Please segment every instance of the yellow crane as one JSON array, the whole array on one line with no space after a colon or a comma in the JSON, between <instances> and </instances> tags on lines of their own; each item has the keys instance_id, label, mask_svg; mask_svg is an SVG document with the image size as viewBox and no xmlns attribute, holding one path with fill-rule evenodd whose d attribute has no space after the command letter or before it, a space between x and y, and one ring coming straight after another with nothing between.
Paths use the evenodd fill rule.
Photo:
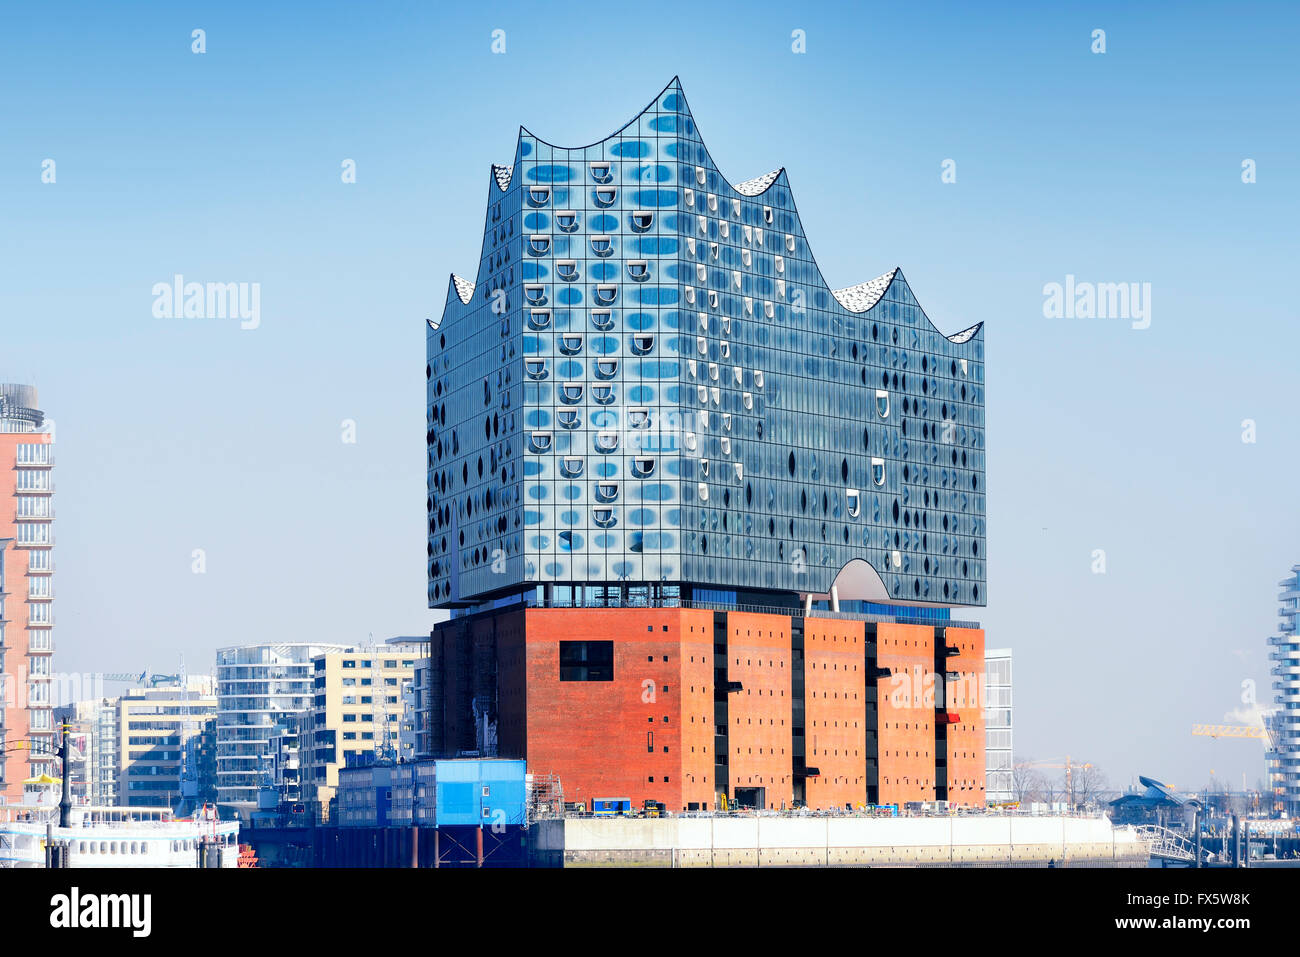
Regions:
<instances>
[{"instance_id":1,"label":"yellow crane","mask_svg":"<svg viewBox=\"0 0 1300 957\"><path fill-rule=\"evenodd\" d=\"M1073 763L1071 757L1067 755L1062 764L1058 758L1045 761L1030 761L1017 763L1016 767L1040 769L1062 769L1066 771L1065 779L1067 793L1069 797L1069 804L1074 805L1074 793L1072 783L1072 771L1077 770L1085 770L1095 767L1089 763L1079 764Z\"/></svg>"},{"instance_id":2,"label":"yellow crane","mask_svg":"<svg viewBox=\"0 0 1300 957\"><path fill-rule=\"evenodd\" d=\"M1262 741L1266 749L1273 750L1276 746L1272 733L1264 725L1232 725L1198 724L1193 726L1192 731L1193 736L1206 736L1214 738L1256 739ZM1283 789L1276 773L1270 773L1273 808L1277 809L1281 805ZM1245 789L1245 775L1243 771L1243 792Z\"/></svg>"},{"instance_id":3,"label":"yellow crane","mask_svg":"<svg viewBox=\"0 0 1300 957\"><path fill-rule=\"evenodd\" d=\"M1192 734L1198 736L1207 736L1215 738L1237 738L1260 739L1271 745L1271 735L1265 728L1245 725L1225 725L1197 724L1192 727Z\"/></svg>"}]
</instances>

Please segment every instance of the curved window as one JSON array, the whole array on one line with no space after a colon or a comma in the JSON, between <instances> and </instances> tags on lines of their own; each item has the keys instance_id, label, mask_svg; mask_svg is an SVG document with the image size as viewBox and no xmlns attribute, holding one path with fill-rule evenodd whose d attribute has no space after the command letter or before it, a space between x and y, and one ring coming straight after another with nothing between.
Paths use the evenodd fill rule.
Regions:
<instances>
[{"instance_id":1,"label":"curved window","mask_svg":"<svg viewBox=\"0 0 1300 957\"><path fill-rule=\"evenodd\" d=\"M708 501L709 495L709 490L706 483L700 482L697 486L699 500L703 502Z\"/></svg>"},{"instance_id":2,"label":"curved window","mask_svg":"<svg viewBox=\"0 0 1300 957\"><path fill-rule=\"evenodd\" d=\"M784 257L780 255L775 255L774 260L775 268L777 273L784 273L785 267L785 262Z\"/></svg>"},{"instance_id":3,"label":"curved window","mask_svg":"<svg viewBox=\"0 0 1300 957\"><path fill-rule=\"evenodd\" d=\"M614 322L610 310L592 310L590 314L593 326L599 330L603 331L607 331L613 328Z\"/></svg>"},{"instance_id":4,"label":"curved window","mask_svg":"<svg viewBox=\"0 0 1300 957\"><path fill-rule=\"evenodd\" d=\"M594 494L597 501L603 503L610 503L615 501L618 496L618 482L597 482L594 487Z\"/></svg>"},{"instance_id":5,"label":"curved window","mask_svg":"<svg viewBox=\"0 0 1300 957\"><path fill-rule=\"evenodd\" d=\"M632 337L632 350L634 354L643 355L650 353L654 345L654 335L636 335Z\"/></svg>"},{"instance_id":6,"label":"curved window","mask_svg":"<svg viewBox=\"0 0 1300 957\"><path fill-rule=\"evenodd\" d=\"M558 211L554 214L556 226L563 232L568 233L576 231L579 224L577 213L574 211Z\"/></svg>"},{"instance_id":7,"label":"curved window","mask_svg":"<svg viewBox=\"0 0 1300 957\"><path fill-rule=\"evenodd\" d=\"M524 288L526 299L530 305L545 305L547 301L544 286L540 284L527 284Z\"/></svg>"},{"instance_id":8,"label":"curved window","mask_svg":"<svg viewBox=\"0 0 1300 957\"><path fill-rule=\"evenodd\" d=\"M630 220L631 228L634 233L645 233L652 227L654 216L653 212L645 211L636 211L631 214Z\"/></svg>"},{"instance_id":9,"label":"curved window","mask_svg":"<svg viewBox=\"0 0 1300 957\"><path fill-rule=\"evenodd\" d=\"M546 205L550 198L551 190L549 186L530 186L528 190L528 196L530 204L535 207Z\"/></svg>"},{"instance_id":10,"label":"curved window","mask_svg":"<svg viewBox=\"0 0 1300 957\"><path fill-rule=\"evenodd\" d=\"M647 260L628 260L626 265L629 276L634 282L643 282L649 279L650 275Z\"/></svg>"},{"instance_id":11,"label":"curved window","mask_svg":"<svg viewBox=\"0 0 1300 957\"><path fill-rule=\"evenodd\" d=\"M652 476L655 469L655 458L636 457L632 459L631 470L634 477L644 479Z\"/></svg>"},{"instance_id":12,"label":"curved window","mask_svg":"<svg viewBox=\"0 0 1300 957\"><path fill-rule=\"evenodd\" d=\"M607 208L613 205L617 200L618 191L616 186L598 186L594 192L594 199L595 205L601 208Z\"/></svg>"},{"instance_id":13,"label":"curved window","mask_svg":"<svg viewBox=\"0 0 1300 957\"><path fill-rule=\"evenodd\" d=\"M795 238L793 234L786 234L785 241L787 251L793 253L795 250Z\"/></svg>"},{"instance_id":14,"label":"curved window","mask_svg":"<svg viewBox=\"0 0 1300 957\"><path fill-rule=\"evenodd\" d=\"M532 255L537 256L544 256L549 252L551 241L549 236L545 235L536 234L529 237L529 250Z\"/></svg>"},{"instance_id":15,"label":"curved window","mask_svg":"<svg viewBox=\"0 0 1300 957\"><path fill-rule=\"evenodd\" d=\"M733 464L735 474L738 481L743 481L743 464L738 462Z\"/></svg>"},{"instance_id":16,"label":"curved window","mask_svg":"<svg viewBox=\"0 0 1300 957\"><path fill-rule=\"evenodd\" d=\"M529 322L529 327L535 330L543 330L549 328L551 321L551 311L548 309L534 309L530 311Z\"/></svg>"},{"instance_id":17,"label":"curved window","mask_svg":"<svg viewBox=\"0 0 1300 957\"><path fill-rule=\"evenodd\" d=\"M582 352L583 338L581 334L562 334L559 338L558 346L561 353L568 355L574 355Z\"/></svg>"},{"instance_id":18,"label":"curved window","mask_svg":"<svg viewBox=\"0 0 1300 957\"><path fill-rule=\"evenodd\" d=\"M556 416L558 424L564 429L569 430L576 428L580 425L580 418L577 410L569 409L562 409L557 411Z\"/></svg>"},{"instance_id":19,"label":"curved window","mask_svg":"<svg viewBox=\"0 0 1300 957\"><path fill-rule=\"evenodd\" d=\"M750 250L742 247L741 254L742 262L744 266L749 267L752 265L752 254Z\"/></svg>"},{"instance_id":20,"label":"curved window","mask_svg":"<svg viewBox=\"0 0 1300 957\"><path fill-rule=\"evenodd\" d=\"M694 190L690 188L684 188L685 204L688 206L694 206L695 199L694 194Z\"/></svg>"},{"instance_id":21,"label":"curved window","mask_svg":"<svg viewBox=\"0 0 1300 957\"><path fill-rule=\"evenodd\" d=\"M608 454L617 450L618 446L618 436L616 432L609 432L598 432L593 439L593 446L596 451L601 454Z\"/></svg>"},{"instance_id":22,"label":"curved window","mask_svg":"<svg viewBox=\"0 0 1300 957\"><path fill-rule=\"evenodd\" d=\"M564 383L560 390L560 395L561 401L570 404L575 404L581 401L583 393L583 385L579 383Z\"/></svg>"},{"instance_id":23,"label":"curved window","mask_svg":"<svg viewBox=\"0 0 1300 957\"><path fill-rule=\"evenodd\" d=\"M753 410L753 398L752 393L746 392L742 394L742 405L747 410Z\"/></svg>"},{"instance_id":24,"label":"curved window","mask_svg":"<svg viewBox=\"0 0 1300 957\"><path fill-rule=\"evenodd\" d=\"M591 391L592 400L598 404L607 405L613 403L615 396L613 385L593 385Z\"/></svg>"},{"instance_id":25,"label":"curved window","mask_svg":"<svg viewBox=\"0 0 1300 957\"><path fill-rule=\"evenodd\" d=\"M649 427L650 423L650 413L648 408L632 408L628 410L628 424L633 429L644 429Z\"/></svg>"},{"instance_id":26,"label":"curved window","mask_svg":"<svg viewBox=\"0 0 1300 957\"><path fill-rule=\"evenodd\" d=\"M716 212L718 207L718 198L716 194L709 193L711 194L707 194L707 201L708 209L712 212Z\"/></svg>"},{"instance_id":27,"label":"curved window","mask_svg":"<svg viewBox=\"0 0 1300 957\"><path fill-rule=\"evenodd\" d=\"M532 432L530 435L529 444L530 450L535 453L544 453L550 450L552 445L552 435L548 432Z\"/></svg>"},{"instance_id":28,"label":"curved window","mask_svg":"<svg viewBox=\"0 0 1300 957\"><path fill-rule=\"evenodd\" d=\"M719 367L717 363L709 363L708 371L709 378L715 381L719 379Z\"/></svg>"},{"instance_id":29,"label":"curved window","mask_svg":"<svg viewBox=\"0 0 1300 957\"><path fill-rule=\"evenodd\" d=\"M880 458L871 458L872 480L875 485L880 486L884 484L885 478L885 467L884 460Z\"/></svg>"},{"instance_id":30,"label":"curved window","mask_svg":"<svg viewBox=\"0 0 1300 957\"><path fill-rule=\"evenodd\" d=\"M719 222L719 231L722 238L729 238L729 232L730 224L724 220Z\"/></svg>"},{"instance_id":31,"label":"curved window","mask_svg":"<svg viewBox=\"0 0 1300 957\"><path fill-rule=\"evenodd\" d=\"M579 274L577 264L575 260L561 260L556 262L556 270L558 278L566 282L573 282L578 280Z\"/></svg>"},{"instance_id":32,"label":"curved window","mask_svg":"<svg viewBox=\"0 0 1300 957\"><path fill-rule=\"evenodd\" d=\"M613 304L617 297L618 285L597 285L595 291L595 299L598 304L607 306Z\"/></svg>"},{"instance_id":33,"label":"curved window","mask_svg":"<svg viewBox=\"0 0 1300 957\"><path fill-rule=\"evenodd\" d=\"M711 309L717 309L719 304L719 295L717 291L710 290L708 294L708 304Z\"/></svg>"},{"instance_id":34,"label":"curved window","mask_svg":"<svg viewBox=\"0 0 1300 957\"><path fill-rule=\"evenodd\" d=\"M593 161L589 163L589 168L593 181L599 184L607 184L613 181L613 173L610 161Z\"/></svg>"},{"instance_id":35,"label":"curved window","mask_svg":"<svg viewBox=\"0 0 1300 957\"><path fill-rule=\"evenodd\" d=\"M686 448L693 451L697 448L697 437L695 433L687 431L684 435L683 443Z\"/></svg>"},{"instance_id":36,"label":"curved window","mask_svg":"<svg viewBox=\"0 0 1300 957\"><path fill-rule=\"evenodd\" d=\"M696 180L699 185L704 185L706 181L706 170L701 166L696 166L695 170L696 172Z\"/></svg>"},{"instance_id":37,"label":"curved window","mask_svg":"<svg viewBox=\"0 0 1300 957\"><path fill-rule=\"evenodd\" d=\"M764 301L764 313L766 318L770 319L774 318L775 309L774 307L774 303L770 301Z\"/></svg>"},{"instance_id":38,"label":"curved window","mask_svg":"<svg viewBox=\"0 0 1300 957\"><path fill-rule=\"evenodd\" d=\"M612 237L605 235L592 235L589 240L592 251L595 256L602 258L609 257L613 252L613 246Z\"/></svg>"},{"instance_id":39,"label":"curved window","mask_svg":"<svg viewBox=\"0 0 1300 957\"><path fill-rule=\"evenodd\" d=\"M581 476L583 472L584 461L581 457L569 456L565 456L562 461L561 467L561 471L564 476L571 478L575 478Z\"/></svg>"},{"instance_id":40,"label":"curved window","mask_svg":"<svg viewBox=\"0 0 1300 957\"><path fill-rule=\"evenodd\" d=\"M854 489L848 489L846 493L847 506L849 515L856 518L860 513L861 502L858 490Z\"/></svg>"},{"instance_id":41,"label":"curved window","mask_svg":"<svg viewBox=\"0 0 1300 957\"><path fill-rule=\"evenodd\" d=\"M618 364L618 360L612 358L598 359L595 366L595 373L599 378L606 379L612 378L617 374Z\"/></svg>"},{"instance_id":42,"label":"curved window","mask_svg":"<svg viewBox=\"0 0 1300 957\"><path fill-rule=\"evenodd\" d=\"M545 379L548 374L546 359L534 358L530 358L525 360L526 371L530 378L537 380Z\"/></svg>"},{"instance_id":43,"label":"curved window","mask_svg":"<svg viewBox=\"0 0 1300 957\"><path fill-rule=\"evenodd\" d=\"M707 403L708 395L708 391L707 387L703 385L699 385L697 388L698 401L702 403Z\"/></svg>"},{"instance_id":44,"label":"curved window","mask_svg":"<svg viewBox=\"0 0 1300 957\"><path fill-rule=\"evenodd\" d=\"M724 455L731 455L731 449L730 438L726 437L722 437L720 440L720 446L721 450Z\"/></svg>"},{"instance_id":45,"label":"curved window","mask_svg":"<svg viewBox=\"0 0 1300 957\"><path fill-rule=\"evenodd\" d=\"M890 400L888 391L884 390L876 390L875 394L876 398L876 410L879 417L883 419L889 417L890 405Z\"/></svg>"},{"instance_id":46,"label":"curved window","mask_svg":"<svg viewBox=\"0 0 1300 957\"><path fill-rule=\"evenodd\" d=\"M765 223L770 224L773 222L773 209L769 206L763 206L763 218Z\"/></svg>"},{"instance_id":47,"label":"curved window","mask_svg":"<svg viewBox=\"0 0 1300 957\"><path fill-rule=\"evenodd\" d=\"M594 524L602 528L608 528L614 526L617 520L613 509L608 507L594 507L592 514Z\"/></svg>"},{"instance_id":48,"label":"curved window","mask_svg":"<svg viewBox=\"0 0 1300 957\"><path fill-rule=\"evenodd\" d=\"M763 388L764 384L764 373L760 370L754 370L753 377L755 388Z\"/></svg>"}]
</instances>

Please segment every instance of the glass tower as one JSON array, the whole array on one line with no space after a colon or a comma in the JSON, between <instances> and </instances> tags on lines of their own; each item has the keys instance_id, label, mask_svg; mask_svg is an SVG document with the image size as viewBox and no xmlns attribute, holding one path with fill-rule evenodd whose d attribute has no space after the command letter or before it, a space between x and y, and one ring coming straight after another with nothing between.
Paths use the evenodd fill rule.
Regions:
<instances>
[{"instance_id":1,"label":"glass tower","mask_svg":"<svg viewBox=\"0 0 1300 957\"><path fill-rule=\"evenodd\" d=\"M1300 815L1300 635L1297 631L1297 618L1300 614L1300 564L1291 569L1291 575L1280 582L1279 634L1268 639L1273 648L1269 656L1273 664L1271 671L1278 709L1272 717L1270 724L1274 745L1270 758L1271 770L1276 786L1280 787L1286 813L1291 816Z\"/></svg>"},{"instance_id":2,"label":"glass tower","mask_svg":"<svg viewBox=\"0 0 1300 957\"><path fill-rule=\"evenodd\" d=\"M560 148L521 128L512 163L491 168L481 259L473 280L451 276L444 311L427 329L428 605L473 610L505 602L590 603L593 593L623 601L710 600L778 605L820 599L943 607L985 604L984 347L981 324L945 336L928 319L898 268L848 288L830 289L817 266L783 169L732 185L712 162L676 78L645 109L612 135L584 147Z\"/></svg>"}]
</instances>

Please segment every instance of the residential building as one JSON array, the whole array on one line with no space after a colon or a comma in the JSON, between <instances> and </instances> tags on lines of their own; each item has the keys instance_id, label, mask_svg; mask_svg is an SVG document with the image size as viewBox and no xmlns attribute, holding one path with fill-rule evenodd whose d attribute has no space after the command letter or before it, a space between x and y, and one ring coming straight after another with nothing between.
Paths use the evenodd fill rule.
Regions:
<instances>
[{"instance_id":1,"label":"residential building","mask_svg":"<svg viewBox=\"0 0 1300 957\"><path fill-rule=\"evenodd\" d=\"M7 503L0 511L0 803L22 804L25 780L58 776L51 691L53 640L53 500L54 430L38 407L37 390L27 385L0 384L0 498Z\"/></svg>"},{"instance_id":2,"label":"residential building","mask_svg":"<svg viewBox=\"0 0 1300 957\"><path fill-rule=\"evenodd\" d=\"M339 767L397 761L399 754L399 731L404 707L402 697L404 685L412 681L417 657L427 653L427 639L390 642L378 648L320 654L313 659L313 700L310 718L301 730L300 747L302 798L321 819L328 819L330 802L337 791Z\"/></svg>"},{"instance_id":3,"label":"residential building","mask_svg":"<svg viewBox=\"0 0 1300 957\"><path fill-rule=\"evenodd\" d=\"M988 649L985 653L984 711L986 738L986 796L989 804L1003 804L1017 801L1013 780L1012 656L1011 649Z\"/></svg>"},{"instance_id":4,"label":"residential building","mask_svg":"<svg viewBox=\"0 0 1300 957\"><path fill-rule=\"evenodd\" d=\"M200 788L197 768L185 769L185 760L193 742L217 716L217 698L178 685L132 689L117 698L118 770L117 774L119 802L123 805L179 808L186 803L187 791L196 797Z\"/></svg>"},{"instance_id":5,"label":"residential building","mask_svg":"<svg viewBox=\"0 0 1300 957\"><path fill-rule=\"evenodd\" d=\"M475 279L451 276L443 312L427 329L428 603L453 615L432 633L429 721L431 754L525 758L532 774L559 775L567 800L617 796L687 808L729 803L823 807L930 800L981 805L985 802L985 727L976 689L984 671L984 630L951 611L985 604L984 337L979 322L949 336L932 325L898 268L856 285L832 290L814 260L783 169L731 185L712 161L676 79L624 128L583 148L560 148L521 128L511 163L490 170L486 227Z\"/></svg>"},{"instance_id":6,"label":"residential building","mask_svg":"<svg viewBox=\"0 0 1300 957\"><path fill-rule=\"evenodd\" d=\"M217 707L217 793L219 803L232 805L246 815L257 805L259 788L271 787L269 756L271 736L290 727L289 719L311 708L313 692L312 658L327 652L349 650L345 644L275 642L218 649L216 659Z\"/></svg>"},{"instance_id":7,"label":"residential building","mask_svg":"<svg viewBox=\"0 0 1300 957\"><path fill-rule=\"evenodd\" d=\"M402 691L402 716L400 721L398 754L399 760L407 761L430 757L429 734L429 711L431 690L429 653L431 644L427 638L411 639L419 642L419 654L415 661L412 680L404 683Z\"/></svg>"},{"instance_id":8,"label":"residential building","mask_svg":"<svg viewBox=\"0 0 1300 957\"><path fill-rule=\"evenodd\" d=\"M1288 577L1280 581L1278 634L1268 640L1273 649L1269 654L1277 709L1267 724L1274 740L1269 763L1274 785L1280 792L1284 813L1292 817L1300 817L1300 633L1297 629L1297 618L1300 614L1300 565L1294 565Z\"/></svg>"},{"instance_id":9,"label":"residential building","mask_svg":"<svg viewBox=\"0 0 1300 957\"><path fill-rule=\"evenodd\" d=\"M120 761L118 743L118 699L105 697L80 701L75 704L75 718L88 730L88 766L90 803L95 806L108 807L119 805L117 782Z\"/></svg>"}]
</instances>

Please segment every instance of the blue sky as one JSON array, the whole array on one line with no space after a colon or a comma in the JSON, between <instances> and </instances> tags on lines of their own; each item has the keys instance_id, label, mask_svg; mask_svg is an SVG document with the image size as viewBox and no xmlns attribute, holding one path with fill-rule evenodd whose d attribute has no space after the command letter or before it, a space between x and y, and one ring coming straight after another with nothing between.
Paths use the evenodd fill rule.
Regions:
<instances>
[{"instance_id":1,"label":"blue sky","mask_svg":"<svg viewBox=\"0 0 1300 957\"><path fill-rule=\"evenodd\" d=\"M425 632L423 319L440 311L449 271L474 274L489 163L510 161L520 123L553 143L585 144L614 131L678 74L711 154L733 182L785 165L818 261L833 287L902 267L928 314L945 332L987 323L989 543L988 643L1016 649L1016 752L1093 761L1119 786L1144 772L1183 787L1263 775L1259 744L1192 738L1192 723L1222 721L1251 678L1270 699L1266 638L1275 628L1277 582L1300 557L1294 475L1300 462L1293 368L1300 337L1293 285L1298 164L1297 13L1281 5L1130 9L1125 5L836 5L792 12L786 4L661 4L600 10L554 4L316 4L272 11L252 3L113 6L81 2L7 11L0 36L0 379L36 383L58 435L57 666L61 671L155 669L209 670L215 646L265 639L354 641ZM261 283L261 324L153 318L151 287L180 273L194 280ZM1078 280L1151 283L1152 322L1043 318L1043 284ZM506 54L491 54L492 30L506 30ZM193 29L206 30L206 54L191 53ZM340 182L343 160L356 161L357 183ZM1106 30L1106 53L1091 53L1093 29ZM1092 573L1093 549L1106 550L1106 574ZM191 573L193 550L206 551L206 574ZM956 161L956 183L940 182L943 160ZM1241 182L1243 160L1256 161L1257 183ZM805 30L807 53L791 52L793 30ZM1257 442L1242 443L1242 420L1256 422ZM43 160L56 161L56 183L41 182ZM356 444L340 440L346 419L356 421Z\"/></svg>"}]
</instances>

